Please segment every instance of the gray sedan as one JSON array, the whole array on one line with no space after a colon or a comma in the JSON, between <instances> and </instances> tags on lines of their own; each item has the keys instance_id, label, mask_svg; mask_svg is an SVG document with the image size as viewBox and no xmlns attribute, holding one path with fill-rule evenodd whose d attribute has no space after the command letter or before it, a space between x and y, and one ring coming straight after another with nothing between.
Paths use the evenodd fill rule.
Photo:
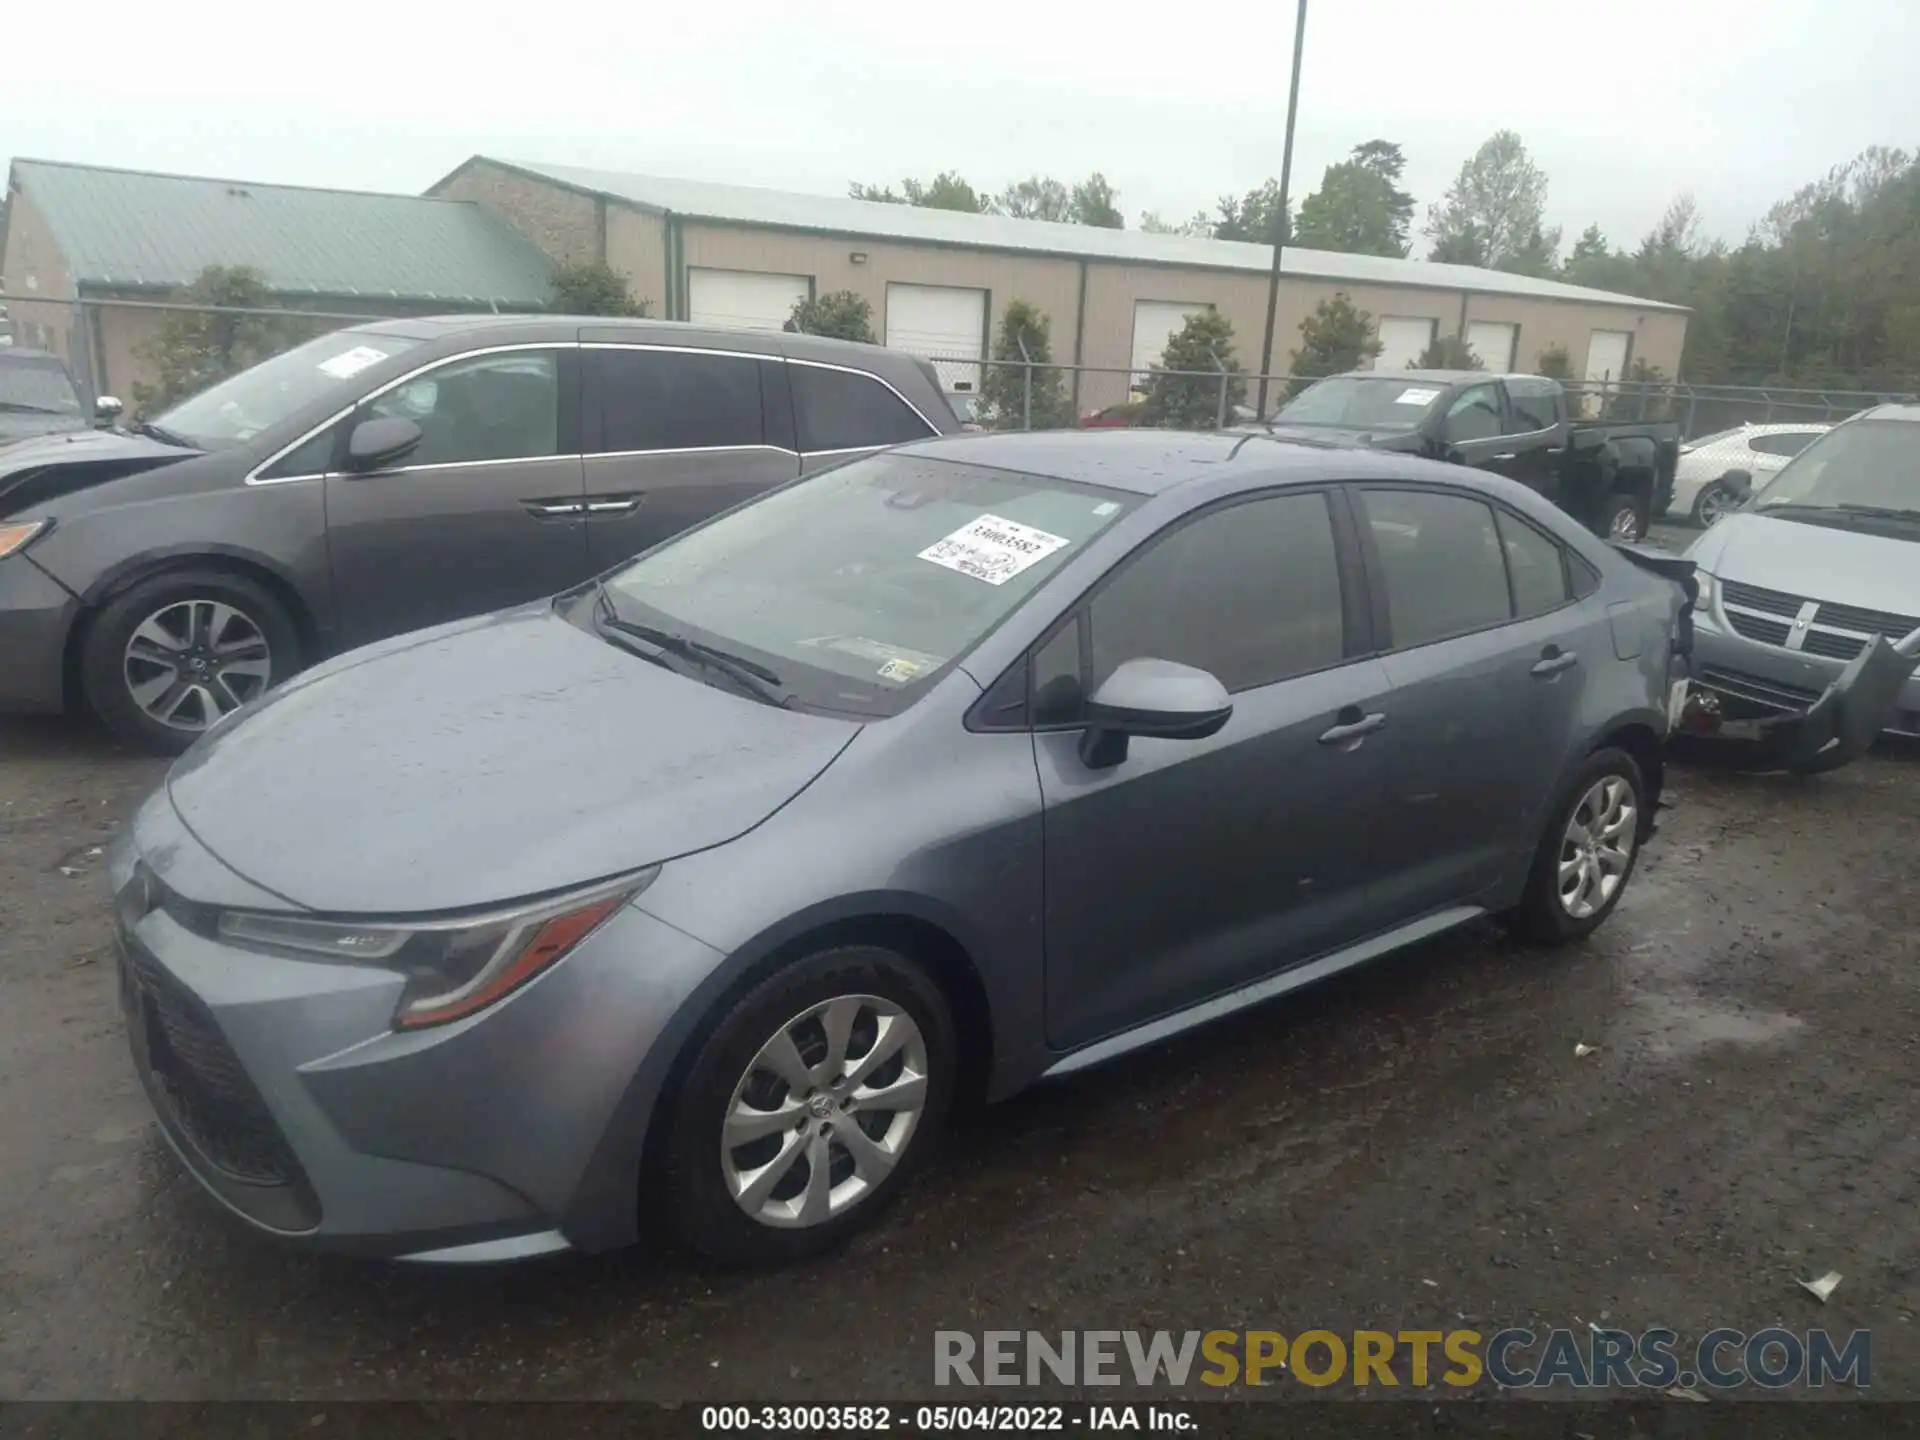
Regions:
<instances>
[{"instance_id":1,"label":"gray sedan","mask_svg":"<svg viewBox=\"0 0 1920 1440\"><path fill-rule=\"evenodd\" d=\"M948 438L907 446L787 484L557 598L384 641L329 661L225 720L183 757L110 854L131 1047L165 1131L187 1168L237 1216L280 1236L416 1260L468 1263L633 1242L658 1215L692 1247L732 1263L772 1262L821 1250L871 1220L921 1166L957 1096L995 1097L1105 1060L1489 914L1546 943L1584 938L1618 905L1659 800L1673 658L1687 634L1687 595L1513 483L1423 461L1252 438L1128 432Z\"/></svg>"}]
</instances>

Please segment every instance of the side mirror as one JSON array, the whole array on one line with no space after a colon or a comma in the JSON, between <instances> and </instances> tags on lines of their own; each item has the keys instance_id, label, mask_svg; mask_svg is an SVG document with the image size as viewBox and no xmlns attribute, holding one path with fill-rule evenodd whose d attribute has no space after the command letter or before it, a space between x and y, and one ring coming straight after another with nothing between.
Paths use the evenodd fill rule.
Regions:
<instances>
[{"instance_id":1,"label":"side mirror","mask_svg":"<svg viewBox=\"0 0 1920 1440\"><path fill-rule=\"evenodd\" d=\"M424 437L420 426L408 419L396 417L385 417L366 420L356 425L348 440L348 466L354 470L371 471L385 467L404 457L416 448Z\"/></svg>"},{"instance_id":2,"label":"side mirror","mask_svg":"<svg viewBox=\"0 0 1920 1440\"><path fill-rule=\"evenodd\" d=\"M124 407L122 400L110 395L101 395L95 400L94 411L95 417L98 422L110 424L123 413Z\"/></svg>"},{"instance_id":3,"label":"side mirror","mask_svg":"<svg viewBox=\"0 0 1920 1440\"><path fill-rule=\"evenodd\" d=\"M1217 733L1230 719L1233 708L1230 696L1218 679L1203 670L1162 659L1140 658L1123 662L1095 692L1086 705L1086 727L1080 743L1080 758L1090 768L1108 768L1125 760L1130 736L1178 739L1202 739Z\"/></svg>"}]
</instances>

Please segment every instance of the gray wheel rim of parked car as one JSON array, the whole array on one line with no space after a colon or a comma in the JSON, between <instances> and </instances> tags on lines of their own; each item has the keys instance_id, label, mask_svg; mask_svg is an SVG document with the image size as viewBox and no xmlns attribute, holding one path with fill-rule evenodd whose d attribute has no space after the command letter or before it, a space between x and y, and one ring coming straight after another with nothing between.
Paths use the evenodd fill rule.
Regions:
<instances>
[{"instance_id":1,"label":"gray wheel rim of parked car","mask_svg":"<svg viewBox=\"0 0 1920 1440\"><path fill-rule=\"evenodd\" d=\"M259 623L226 601L197 597L169 603L146 618L132 632L124 651L123 672L129 695L144 715L173 730L200 731L266 690L272 675L272 651Z\"/></svg>"},{"instance_id":2,"label":"gray wheel rim of parked car","mask_svg":"<svg viewBox=\"0 0 1920 1440\"><path fill-rule=\"evenodd\" d=\"M1721 483L1716 481L1707 488L1700 498L1698 504L1698 519L1702 528L1709 528L1720 520L1733 506L1733 498Z\"/></svg>"},{"instance_id":3,"label":"gray wheel rim of parked car","mask_svg":"<svg viewBox=\"0 0 1920 1440\"><path fill-rule=\"evenodd\" d=\"M1641 527L1637 510L1631 506L1620 506L1611 517L1609 527L1609 539L1632 541L1640 538Z\"/></svg>"},{"instance_id":4,"label":"gray wheel rim of parked car","mask_svg":"<svg viewBox=\"0 0 1920 1440\"><path fill-rule=\"evenodd\" d=\"M1617 775L1607 775L1591 786L1574 809L1565 830L1559 856L1558 893L1563 908L1573 919L1588 919L1606 906L1620 890L1634 850L1636 806L1629 781Z\"/></svg>"},{"instance_id":5,"label":"gray wheel rim of parked car","mask_svg":"<svg viewBox=\"0 0 1920 1440\"><path fill-rule=\"evenodd\" d=\"M759 1050L736 1085L728 1105L721 1143L721 1165L730 1195L755 1221L778 1228L808 1228L839 1216L871 1194L903 1158L927 1103L928 1052L920 1028L899 1004L871 995L846 995L819 1002L785 1022Z\"/></svg>"}]
</instances>

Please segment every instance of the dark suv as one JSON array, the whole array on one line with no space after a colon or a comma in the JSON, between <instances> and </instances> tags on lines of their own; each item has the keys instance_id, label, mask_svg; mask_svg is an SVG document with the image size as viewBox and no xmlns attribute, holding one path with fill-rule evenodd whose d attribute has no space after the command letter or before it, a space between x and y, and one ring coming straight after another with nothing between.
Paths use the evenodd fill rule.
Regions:
<instances>
[{"instance_id":1,"label":"dark suv","mask_svg":"<svg viewBox=\"0 0 1920 1440\"><path fill-rule=\"evenodd\" d=\"M57 711L83 699L117 732L158 748L179 750L221 716L319 657L387 636L556 593L750 496L851 455L958 429L930 364L896 351L798 335L702 329L669 322L493 316L384 321L327 335L264 362L127 431L63 434L0 449L0 711Z\"/></svg>"}]
</instances>

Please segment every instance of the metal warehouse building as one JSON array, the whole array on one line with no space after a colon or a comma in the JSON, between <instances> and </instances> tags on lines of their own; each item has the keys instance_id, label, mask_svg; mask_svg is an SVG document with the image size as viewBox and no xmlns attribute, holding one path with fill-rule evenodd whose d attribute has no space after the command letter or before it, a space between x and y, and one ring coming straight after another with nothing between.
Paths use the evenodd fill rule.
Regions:
<instances>
[{"instance_id":1,"label":"metal warehouse building","mask_svg":"<svg viewBox=\"0 0 1920 1440\"><path fill-rule=\"evenodd\" d=\"M1081 377L1078 400L1082 410L1124 399L1128 372L1145 369L1192 311L1212 307L1232 321L1242 366L1256 370L1272 258L1267 246L973 214L475 156L429 190L431 195L479 202L558 261L605 260L666 319L778 329L799 298L850 289L869 300L883 342L938 359L982 358L1008 301L1025 298L1051 316L1055 359L1111 372ZM1284 371L1301 322L1320 301L1340 291L1375 318L1384 347L1377 368L1403 368L1437 335L1462 334L1489 369L1532 369L1545 347L1564 347L1577 374L1618 379L1636 358L1676 374L1688 319L1683 308L1555 282L1456 265L1289 248L1285 253L1273 368ZM949 378L963 381L970 366L947 365Z\"/></svg>"}]
</instances>

